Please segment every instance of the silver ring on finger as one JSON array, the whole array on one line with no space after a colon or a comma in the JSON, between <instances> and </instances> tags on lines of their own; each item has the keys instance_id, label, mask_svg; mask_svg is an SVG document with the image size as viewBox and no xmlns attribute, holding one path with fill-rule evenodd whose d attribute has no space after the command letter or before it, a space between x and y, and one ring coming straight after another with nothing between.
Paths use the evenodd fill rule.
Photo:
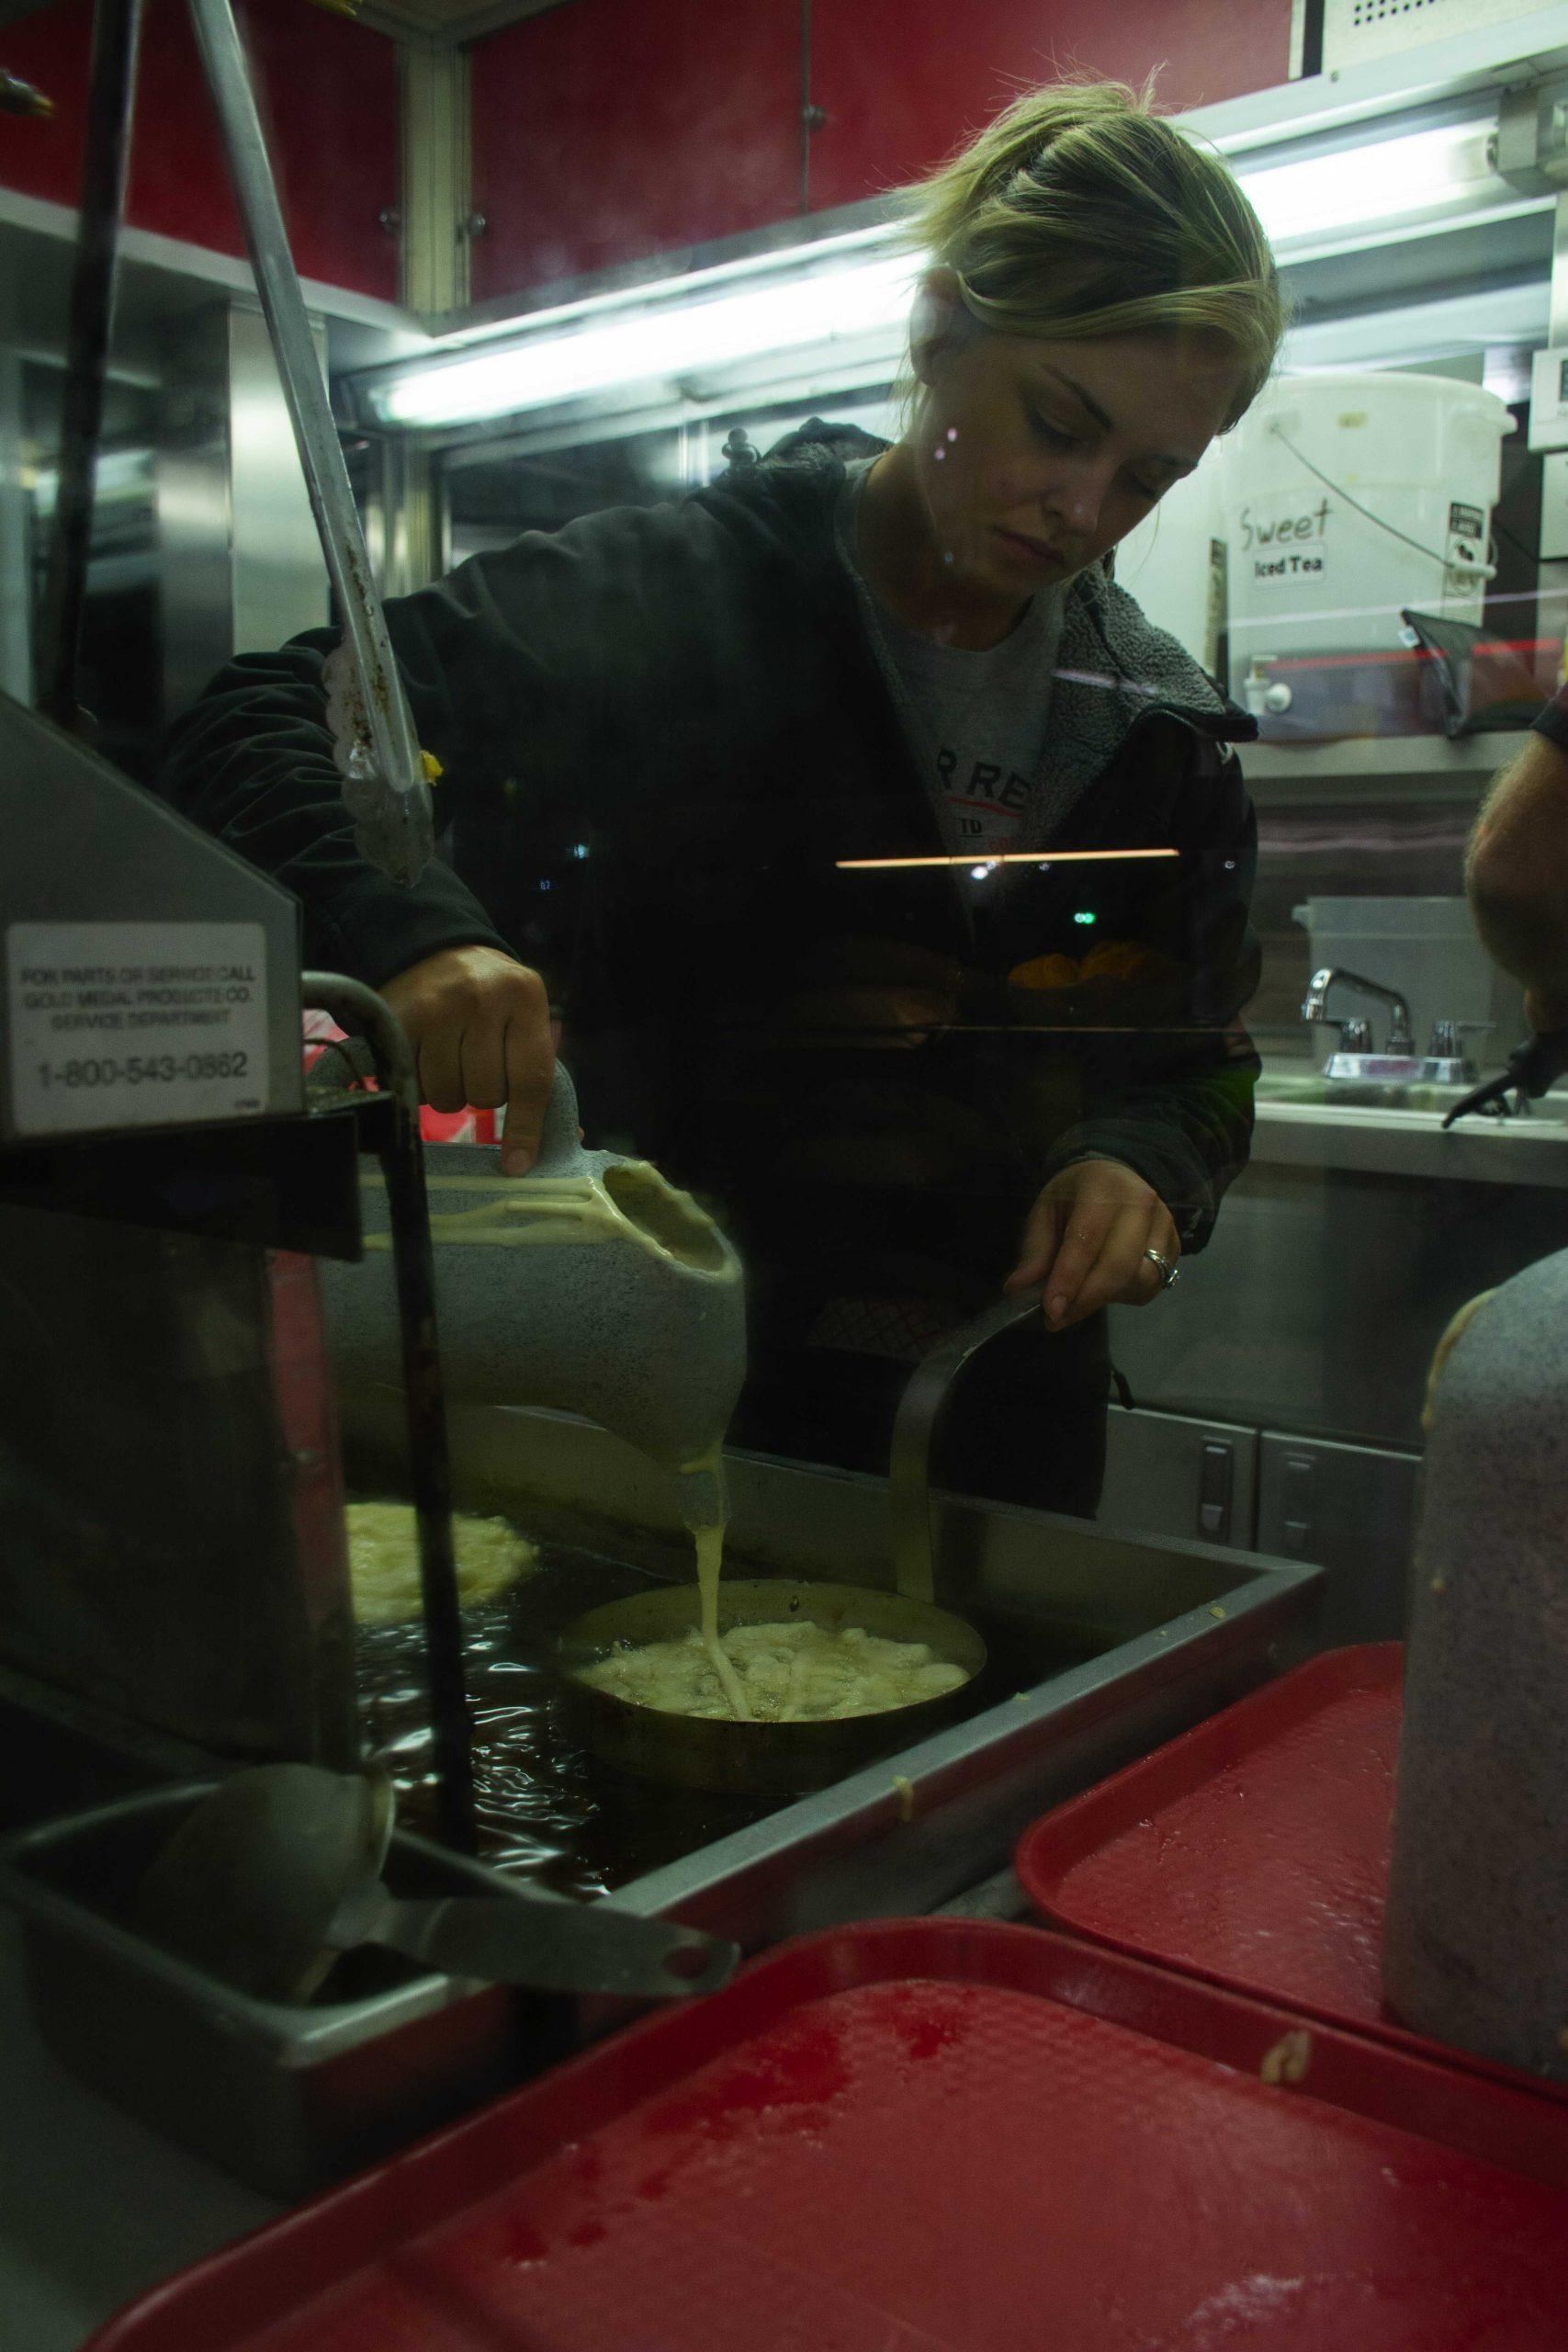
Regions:
<instances>
[{"instance_id":1,"label":"silver ring on finger","mask_svg":"<svg viewBox=\"0 0 1568 2352\"><path fill-rule=\"evenodd\" d=\"M1156 1267L1160 1276L1162 1288L1168 1291L1179 1278L1179 1270L1177 1264L1151 1247L1143 1250L1143 1257Z\"/></svg>"}]
</instances>

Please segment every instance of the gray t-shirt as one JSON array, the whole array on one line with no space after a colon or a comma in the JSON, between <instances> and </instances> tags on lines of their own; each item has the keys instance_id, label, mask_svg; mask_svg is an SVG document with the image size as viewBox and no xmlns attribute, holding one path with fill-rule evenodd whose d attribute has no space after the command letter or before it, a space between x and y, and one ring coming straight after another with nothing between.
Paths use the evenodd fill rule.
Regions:
<instances>
[{"instance_id":1,"label":"gray t-shirt","mask_svg":"<svg viewBox=\"0 0 1568 2352\"><path fill-rule=\"evenodd\" d=\"M1063 617L1065 588L1043 592L1031 600L1010 634L993 649L969 650L938 643L911 629L878 601L861 571L855 545L856 508L871 460L852 467L835 520L839 552L854 582L872 641L894 695L908 739L951 853L984 858L1045 846L1040 825L1041 778L1054 669Z\"/></svg>"}]
</instances>

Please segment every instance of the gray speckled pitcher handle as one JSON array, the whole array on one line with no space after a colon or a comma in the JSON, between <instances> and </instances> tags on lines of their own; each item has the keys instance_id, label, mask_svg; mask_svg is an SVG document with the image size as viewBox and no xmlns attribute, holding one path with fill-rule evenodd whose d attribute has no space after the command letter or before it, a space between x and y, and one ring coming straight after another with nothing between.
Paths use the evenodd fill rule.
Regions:
<instances>
[{"instance_id":1,"label":"gray speckled pitcher handle","mask_svg":"<svg viewBox=\"0 0 1568 2352\"><path fill-rule=\"evenodd\" d=\"M579 1108L573 1082L565 1064L557 1059L543 1125L539 1152L530 1174L566 1177L592 1173L595 1163L584 1148L579 1132ZM374 1057L365 1039L349 1037L337 1041L330 1049L356 1079L372 1078L376 1075Z\"/></svg>"},{"instance_id":2,"label":"gray speckled pitcher handle","mask_svg":"<svg viewBox=\"0 0 1568 2352\"><path fill-rule=\"evenodd\" d=\"M678 1475L705 1460L728 1423L745 1373L744 1289L737 1259L701 1209L649 1167L580 1144L575 1091L568 1071L558 1064L534 1170L518 1179L502 1175L500 1148L473 1143L427 1144L423 1154L433 1202L447 1209L446 1185L469 1194L457 1208L457 1232L438 1215L434 1236L444 1371L448 1399L467 1405L540 1406L586 1416ZM396 1346L385 1283L349 1266L325 1273L337 1374L347 1388L383 1383ZM710 1524L722 1508L716 1476L684 1481L682 1507L691 1524ZM367 1248L383 1248L388 1212L383 1188L365 1171ZM528 1224L531 1187L540 1214L530 1249L457 1245L519 1240ZM663 1230L704 1238L689 1253L660 1243ZM607 1250L547 1246L589 1237L616 1245Z\"/></svg>"},{"instance_id":3,"label":"gray speckled pitcher handle","mask_svg":"<svg viewBox=\"0 0 1568 2352\"><path fill-rule=\"evenodd\" d=\"M579 1135L579 1108L573 1081L564 1064L558 1058L543 1124L539 1151L530 1175L558 1178L590 1173L593 1163L589 1159Z\"/></svg>"}]
</instances>

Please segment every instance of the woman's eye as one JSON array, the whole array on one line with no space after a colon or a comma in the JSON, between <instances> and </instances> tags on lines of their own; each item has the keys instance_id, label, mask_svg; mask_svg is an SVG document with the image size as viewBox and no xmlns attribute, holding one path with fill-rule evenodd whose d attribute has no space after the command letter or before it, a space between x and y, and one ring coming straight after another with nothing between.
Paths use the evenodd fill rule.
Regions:
<instances>
[{"instance_id":1,"label":"woman's eye","mask_svg":"<svg viewBox=\"0 0 1568 2352\"><path fill-rule=\"evenodd\" d=\"M1066 449L1075 446L1076 435L1056 425L1037 412L1032 410L1027 413L1032 430L1049 447L1058 449Z\"/></svg>"}]
</instances>

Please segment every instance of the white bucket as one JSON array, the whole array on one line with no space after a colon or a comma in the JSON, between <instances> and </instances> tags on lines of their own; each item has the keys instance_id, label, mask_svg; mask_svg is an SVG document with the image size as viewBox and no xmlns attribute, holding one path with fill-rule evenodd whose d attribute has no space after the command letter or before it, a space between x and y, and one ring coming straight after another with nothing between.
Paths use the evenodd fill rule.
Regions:
<instances>
[{"instance_id":1,"label":"white bucket","mask_svg":"<svg viewBox=\"0 0 1568 2352\"><path fill-rule=\"evenodd\" d=\"M1177 639L1207 673L1216 673L1226 614L1224 481L1217 450L1212 450L1191 475L1177 481L1145 519L1118 544L1115 553L1115 581L1135 599L1147 619Z\"/></svg>"},{"instance_id":2,"label":"white bucket","mask_svg":"<svg viewBox=\"0 0 1568 2352\"><path fill-rule=\"evenodd\" d=\"M1472 384L1410 370L1284 375L1267 387L1224 448L1233 690L1240 695L1254 658L1384 651L1402 647L1400 611L1405 606L1479 625L1488 579L1491 517L1500 484L1500 444L1512 424L1502 399Z\"/></svg>"}]
</instances>

